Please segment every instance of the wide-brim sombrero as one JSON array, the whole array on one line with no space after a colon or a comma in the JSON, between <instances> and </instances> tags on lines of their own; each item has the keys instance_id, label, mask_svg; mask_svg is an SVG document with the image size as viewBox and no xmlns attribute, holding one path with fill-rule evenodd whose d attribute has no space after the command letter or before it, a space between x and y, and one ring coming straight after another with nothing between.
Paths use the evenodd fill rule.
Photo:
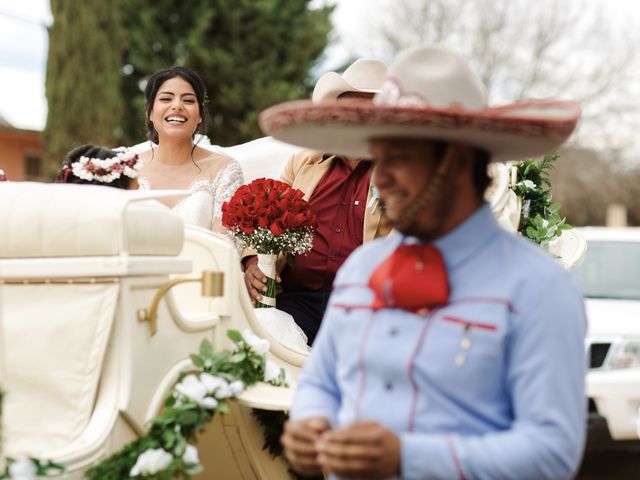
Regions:
<instances>
[{"instance_id":1,"label":"wide-brim sombrero","mask_svg":"<svg viewBox=\"0 0 640 480\"><path fill-rule=\"evenodd\" d=\"M495 161L514 160L542 155L559 147L573 132L580 116L580 107L574 101L538 100L520 102L497 107L487 107L484 87L458 54L444 47L435 45L413 49L402 54L391 68L381 90L371 102L341 100L323 103L304 101L287 102L267 109L260 115L260 125L265 133L285 142L326 152L364 158L369 156L369 140L376 138L410 138L439 140L470 145L487 151Z\"/></svg>"}]
</instances>

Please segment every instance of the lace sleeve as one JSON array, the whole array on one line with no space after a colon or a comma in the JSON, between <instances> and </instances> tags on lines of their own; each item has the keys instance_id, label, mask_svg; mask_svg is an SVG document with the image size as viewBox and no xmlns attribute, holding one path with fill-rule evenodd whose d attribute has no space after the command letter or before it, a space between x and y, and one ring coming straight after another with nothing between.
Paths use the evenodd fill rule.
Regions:
<instances>
[{"instance_id":1,"label":"lace sleeve","mask_svg":"<svg viewBox=\"0 0 640 480\"><path fill-rule=\"evenodd\" d=\"M239 163L232 159L227 166L219 172L214 183L214 196L213 209L212 230L220 232L223 227L221 227L221 210L222 204L230 199L235 192L244 182L243 173Z\"/></svg>"}]
</instances>

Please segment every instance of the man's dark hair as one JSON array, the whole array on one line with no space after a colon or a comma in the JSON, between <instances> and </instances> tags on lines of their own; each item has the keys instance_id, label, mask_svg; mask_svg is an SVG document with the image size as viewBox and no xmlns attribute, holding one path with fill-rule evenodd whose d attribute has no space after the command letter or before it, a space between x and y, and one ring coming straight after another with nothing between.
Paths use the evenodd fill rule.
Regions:
<instances>
[{"instance_id":1,"label":"man's dark hair","mask_svg":"<svg viewBox=\"0 0 640 480\"><path fill-rule=\"evenodd\" d=\"M475 160L473 168L473 181L477 196L480 200L484 199L485 192L491 181L491 180L488 174L488 164L491 157L489 153L480 149L475 149Z\"/></svg>"}]
</instances>

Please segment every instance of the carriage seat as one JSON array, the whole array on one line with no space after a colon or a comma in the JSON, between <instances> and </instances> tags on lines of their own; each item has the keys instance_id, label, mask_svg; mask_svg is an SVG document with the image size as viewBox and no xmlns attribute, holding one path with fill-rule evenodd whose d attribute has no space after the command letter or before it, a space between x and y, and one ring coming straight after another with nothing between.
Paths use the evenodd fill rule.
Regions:
<instances>
[{"instance_id":1,"label":"carriage seat","mask_svg":"<svg viewBox=\"0 0 640 480\"><path fill-rule=\"evenodd\" d=\"M60 451L71 451L81 443L88 444L87 431L97 408L98 392L114 321L131 295L124 287L128 277L156 276L191 272L191 262L177 257L182 248L184 231L182 220L168 208L153 200L154 192L135 192L100 186L12 182L0 185L0 351L0 383L6 392L3 418L6 454L48 456Z\"/></svg>"}]
</instances>

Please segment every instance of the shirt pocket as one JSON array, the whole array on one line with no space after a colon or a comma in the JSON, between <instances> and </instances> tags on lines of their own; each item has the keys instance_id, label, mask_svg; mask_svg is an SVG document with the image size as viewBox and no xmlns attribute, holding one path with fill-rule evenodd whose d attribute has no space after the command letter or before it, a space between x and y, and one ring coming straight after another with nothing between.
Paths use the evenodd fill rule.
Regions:
<instances>
[{"instance_id":1,"label":"shirt pocket","mask_svg":"<svg viewBox=\"0 0 640 480\"><path fill-rule=\"evenodd\" d=\"M474 383L486 381L490 383L501 375L505 367L507 328L507 314L502 307L495 306L480 306L472 309L465 308L464 311L443 311L433 319L425 350L427 365L426 369L436 378L446 383L453 380Z\"/></svg>"}]
</instances>

